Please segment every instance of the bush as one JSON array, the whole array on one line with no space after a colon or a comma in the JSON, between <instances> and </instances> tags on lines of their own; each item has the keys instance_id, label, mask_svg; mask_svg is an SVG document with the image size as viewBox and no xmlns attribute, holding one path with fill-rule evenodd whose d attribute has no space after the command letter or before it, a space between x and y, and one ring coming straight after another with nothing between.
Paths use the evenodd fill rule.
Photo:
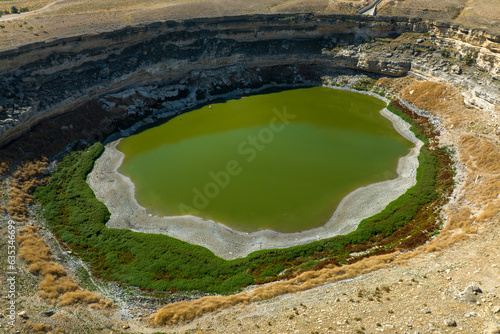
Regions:
<instances>
[{"instance_id":1,"label":"bush","mask_svg":"<svg viewBox=\"0 0 500 334\"><path fill-rule=\"evenodd\" d=\"M449 58L451 54L449 50L445 49L444 49L440 51L441 55L445 58Z\"/></svg>"},{"instance_id":2,"label":"bush","mask_svg":"<svg viewBox=\"0 0 500 334\"><path fill-rule=\"evenodd\" d=\"M20 11L16 8L18 7L12 6L11 9L11 13L13 13L14 14L19 12Z\"/></svg>"},{"instance_id":3,"label":"bush","mask_svg":"<svg viewBox=\"0 0 500 334\"><path fill-rule=\"evenodd\" d=\"M472 55L471 54L467 54L466 56L461 59L466 63L466 64L470 66L471 65L474 63L474 60Z\"/></svg>"}]
</instances>

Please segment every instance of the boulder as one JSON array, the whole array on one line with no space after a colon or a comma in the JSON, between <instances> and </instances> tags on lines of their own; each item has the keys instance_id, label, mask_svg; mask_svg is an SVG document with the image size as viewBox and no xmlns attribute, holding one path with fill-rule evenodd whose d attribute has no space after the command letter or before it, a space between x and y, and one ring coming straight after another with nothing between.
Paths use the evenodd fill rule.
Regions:
<instances>
[{"instance_id":1,"label":"boulder","mask_svg":"<svg viewBox=\"0 0 500 334\"><path fill-rule=\"evenodd\" d=\"M456 327L457 325L456 321L451 319L445 319L444 322L445 325L449 327Z\"/></svg>"},{"instance_id":2,"label":"boulder","mask_svg":"<svg viewBox=\"0 0 500 334\"><path fill-rule=\"evenodd\" d=\"M484 333L487 334L500 334L500 325L495 323L490 323L490 324Z\"/></svg>"},{"instance_id":3,"label":"boulder","mask_svg":"<svg viewBox=\"0 0 500 334\"><path fill-rule=\"evenodd\" d=\"M452 65L450 69L452 73L457 74L461 74L462 72L462 70L460 66L458 65Z\"/></svg>"},{"instance_id":4,"label":"boulder","mask_svg":"<svg viewBox=\"0 0 500 334\"><path fill-rule=\"evenodd\" d=\"M20 318L24 319L28 319L29 318L26 311L21 311L17 314Z\"/></svg>"}]
</instances>

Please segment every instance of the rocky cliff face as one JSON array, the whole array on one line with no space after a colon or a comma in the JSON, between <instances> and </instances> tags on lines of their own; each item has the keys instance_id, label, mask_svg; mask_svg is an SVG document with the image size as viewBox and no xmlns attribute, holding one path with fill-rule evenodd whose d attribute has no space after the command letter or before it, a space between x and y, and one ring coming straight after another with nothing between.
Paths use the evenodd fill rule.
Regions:
<instances>
[{"instance_id":1,"label":"rocky cliff face","mask_svg":"<svg viewBox=\"0 0 500 334\"><path fill-rule=\"evenodd\" d=\"M487 73L496 80L500 80L500 36L491 35L483 31L468 29L456 26L447 26L433 25L430 30L441 39L441 46L455 51L469 62L474 64L481 70Z\"/></svg>"},{"instance_id":2,"label":"rocky cliff face","mask_svg":"<svg viewBox=\"0 0 500 334\"><path fill-rule=\"evenodd\" d=\"M308 82L318 82L322 74L337 73L348 70L363 71L392 76L406 75L411 69L414 59L407 57L394 58L379 52L361 52L357 46L376 38L393 39L408 32L431 33L439 37L444 48L451 46L493 77L499 77L499 37L416 19L350 16L275 15L197 19L180 22L161 22L145 26L133 27L98 35L73 37L46 43L39 43L0 53L0 146L12 140L43 119L70 111L97 100L103 113L110 112L129 118L156 110L175 111L236 91L246 93L277 85L295 85Z\"/></svg>"}]
</instances>

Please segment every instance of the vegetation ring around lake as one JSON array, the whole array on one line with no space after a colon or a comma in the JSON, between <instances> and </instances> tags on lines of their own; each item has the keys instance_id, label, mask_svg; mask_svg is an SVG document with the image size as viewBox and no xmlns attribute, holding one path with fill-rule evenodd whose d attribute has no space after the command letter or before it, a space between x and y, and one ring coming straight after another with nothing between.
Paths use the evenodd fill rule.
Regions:
<instances>
[{"instance_id":1,"label":"vegetation ring around lake","mask_svg":"<svg viewBox=\"0 0 500 334\"><path fill-rule=\"evenodd\" d=\"M243 257L255 251L274 248L285 248L345 234L354 231L362 220L379 212L391 202L403 194L416 183L416 172L418 165L418 157L422 143L410 130L410 125L384 108L382 115L390 120L399 133L416 145L408 154L399 160L397 173L398 177L394 179L376 183L357 189L344 198L329 221L323 226L296 233L281 233L269 230L264 230L250 233L238 231L221 224L193 216L159 217L150 213L138 203L134 195L134 185L131 180L118 172L124 155L116 149L117 142L108 144L102 156L96 161L93 171L89 174L87 181L99 200L105 204L112 214L107 226L113 228L123 228L145 233L164 234L194 244L208 248L216 255L225 259L231 259Z\"/></svg>"},{"instance_id":2,"label":"vegetation ring around lake","mask_svg":"<svg viewBox=\"0 0 500 334\"><path fill-rule=\"evenodd\" d=\"M451 156L447 150L437 147L436 133L427 119L404 107L397 101L393 101L387 108L410 123L412 132L425 143L420 152L415 185L377 214L362 221L356 230L351 233L288 248L256 251L243 258L225 260L216 256L206 248L188 243L162 234L139 233L126 229L107 228L106 224L111 216L104 204L96 199L86 180L96 161L103 153L103 145L98 143L86 149L73 152L64 157L46 184L37 188L34 194L35 200L43 206L43 214L54 235L76 255L89 264L95 276L108 280L115 280L121 284L162 291L196 291L208 293L229 294L234 293L249 285L290 279L305 271L354 263L368 256L412 249L430 240L442 226L439 209L449 200L453 185L453 170ZM361 254L353 258L352 253Z\"/></svg>"}]
</instances>

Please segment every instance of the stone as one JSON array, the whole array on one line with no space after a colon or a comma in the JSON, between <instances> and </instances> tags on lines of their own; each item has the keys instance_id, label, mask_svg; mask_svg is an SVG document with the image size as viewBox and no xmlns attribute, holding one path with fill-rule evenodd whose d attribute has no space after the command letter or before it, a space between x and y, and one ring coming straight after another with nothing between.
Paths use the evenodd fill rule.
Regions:
<instances>
[{"instance_id":1,"label":"stone","mask_svg":"<svg viewBox=\"0 0 500 334\"><path fill-rule=\"evenodd\" d=\"M430 314L431 312L429 308L426 307L422 309L422 312L425 314Z\"/></svg>"},{"instance_id":2,"label":"stone","mask_svg":"<svg viewBox=\"0 0 500 334\"><path fill-rule=\"evenodd\" d=\"M472 284L468 286L460 293L460 297L461 297L466 300L466 301L475 303L478 300L474 297L479 293L482 293L482 291L477 284Z\"/></svg>"},{"instance_id":3,"label":"stone","mask_svg":"<svg viewBox=\"0 0 500 334\"><path fill-rule=\"evenodd\" d=\"M23 319L27 319L29 318L26 311L22 311L17 314L17 315Z\"/></svg>"},{"instance_id":4,"label":"stone","mask_svg":"<svg viewBox=\"0 0 500 334\"><path fill-rule=\"evenodd\" d=\"M444 322L445 325L449 327L456 327L457 325L456 321L451 319L445 319Z\"/></svg>"},{"instance_id":5,"label":"stone","mask_svg":"<svg viewBox=\"0 0 500 334\"><path fill-rule=\"evenodd\" d=\"M462 72L462 70L460 66L458 65L452 65L450 69L452 73L457 74L461 74Z\"/></svg>"},{"instance_id":6,"label":"stone","mask_svg":"<svg viewBox=\"0 0 500 334\"><path fill-rule=\"evenodd\" d=\"M141 95L146 98L151 98L151 94L148 92L144 90L137 90L137 93Z\"/></svg>"},{"instance_id":7,"label":"stone","mask_svg":"<svg viewBox=\"0 0 500 334\"><path fill-rule=\"evenodd\" d=\"M109 76L110 72L109 66L108 68L107 66L105 67L101 70L100 69L99 75L101 78L105 78L105 77Z\"/></svg>"},{"instance_id":8,"label":"stone","mask_svg":"<svg viewBox=\"0 0 500 334\"><path fill-rule=\"evenodd\" d=\"M500 306L496 306L492 308L492 312L495 314L500 313Z\"/></svg>"},{"instance_id":9,"label":"stone","mask_svg":"<svg viewBox=\"0 0 500 334\"><path fill-rule=\"evenodd\" d=\"M482 291L478 285L477 284L473 284L468 287L469 288L474 292L474 294L482 293Z\"/></svg>"},{"instance_id":10,"label":"stone","mask_svg":"<svg viewBox=\"0 0 500 334\"><path fill-rule=\"evenodd\" d=\"M420 38L416 40L417 45L418 44L424 42L424 39Z\"/></svg>"},{"instance_id":11,"label":"stone","mask_svg":"<svg viewBox=\"0 0 500 334\"><path fill-rule=\"evenodd\" d=\"M168 98L169 97L175 97L179 95L179 89L174 89L176 90L170 90L163 93L164 96Z\"/></svg>"},{"instance_id":12,"label":"stone","mask_svg":"<svg viewBox=\"0 0 500 334\"><path fill-rule=\"evenodd\" d=\"M490 323L490 324L487 329L484 333L487 334L500 334L500 325L494 323Z\"/></svg>"},{"instance_id":13,"label":"stone","mask_svg":"<svg viewBox=\"0 0 500 334\"><path fill-rule=\"evenodd\" d=\"M54 310L50 310L48 311L42 312L42 316L45 317L50 317L56 313Z\"/></svg>"}]
</instances>

